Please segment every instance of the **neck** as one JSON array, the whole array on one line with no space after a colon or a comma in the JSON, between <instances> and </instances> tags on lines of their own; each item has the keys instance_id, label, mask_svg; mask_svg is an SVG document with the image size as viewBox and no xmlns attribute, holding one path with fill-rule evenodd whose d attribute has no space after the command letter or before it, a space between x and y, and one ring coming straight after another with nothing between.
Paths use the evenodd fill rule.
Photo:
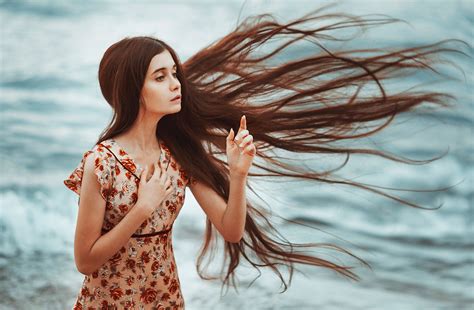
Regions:
<instances>
[{"instance_id":1,"label":"neck","mask_svg":"<svg viewBox=\"0 0 474 310\"><path fill-rule=\"evenodd\" d=\"M159 144L156 135L156 131L157 125L159 121L163 115L148 112L146 113L140 113L131 128L126 132L122 135L123 137L134 151L135 152L149 152L155 150L159 150Z\"/></svg>"}]
</instances>

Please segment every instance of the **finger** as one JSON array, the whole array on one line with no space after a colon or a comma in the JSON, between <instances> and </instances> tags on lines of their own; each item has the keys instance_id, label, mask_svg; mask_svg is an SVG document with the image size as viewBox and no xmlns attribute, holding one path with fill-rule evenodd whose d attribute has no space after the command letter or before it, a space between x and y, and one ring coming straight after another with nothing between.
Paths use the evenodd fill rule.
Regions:
<instances>
[{"instance_id":1,"label":"finger","mask_svg":"<svg viewBox=\"0 0 474 310\"><path fill-rule=\"evenodd\" d=\"M140 175L140 181L141 183L145 183L145 180L147 175L146 173L148 169L147 165L142 171Z\"/></svg>"},{"instance_id":2,"label":"finger","mask_svg":"<svg viewBox=\"0 0 474 310\"><path fill-rule=\"evenodd\" d=\"M162 183L166 185L168 181L172 181L170 180L170 176L165 172L163 172L163 174L160 179Z\"/></svg>"},{"instance_id":3,"label":"finger","mask_svg":"<svg viewBox=\"0 0 474 310\"><path fill-rule=\"evenodd\" d=\"M245 137L239 145L239 147L243 148L244 147L245 147L250 143L253 141L253 136L251 135L249 135Z\"/></svg>"},{"instance_id":4,"label":"finger","mask_svg":"<svg viewBox=\"0 0 474 310\"><path fill-rule=\"evenodd\" d=\"M246 121L244 116L242 116L240 120L239 129L237 133L238 135L242 130L246 129Z\"/></svg>"},{"instance_id":5,"label":"finger","mask_svg":"<svg viewBox=\"0 0 474 310\"><path fill-rule=\"evenodd\" d=\"M153 165L155 170L153 176L153 177L160 178L162 173L162 171L161 166L159 162L155 162Z\"/></svg>"},{"instance_id":6,"label":"finger","mask_svg":"<svg viewBox=\"0 0 474 310\"><path fill-rule=\"evenodd\" d=\"M235 136L233 129L231 128L227 137L226 136L226 140L230 143L233 143L234 141L233 142L234 138L234 134Z\"/></svg>"},{"instance_id":7,"label":"finger","mask_svg":"<svg viewBox=\"0 0 474 310\"><path fill-rule=\"evenodd\" d=\"M252 156L256 154L256 149L254 144L251 144L246 147L245 146L244 153L245 153Z\"/></svg>"},{"instance_id":8,"label":"finger","mask_svg":"<svg viewBox=\"0 0 474 310\"><path fill-rule=\"evenodd\" d=\"M241 118L241 120L240 125L242 129L247 129L246 122L246 117L244 114Z\"/></svg>"},{"instance_id":9,"label":"finger","mask_svg":"<svg viewBox=\"0 0 474 310\"><path fill-rule=\"evenodd\" d=\"M239 144L240 144L243 138L244 137L248 135L249 133L249 131L245 129L243 130L236 135L235 142Z\"/></svg>"}]
</instances>

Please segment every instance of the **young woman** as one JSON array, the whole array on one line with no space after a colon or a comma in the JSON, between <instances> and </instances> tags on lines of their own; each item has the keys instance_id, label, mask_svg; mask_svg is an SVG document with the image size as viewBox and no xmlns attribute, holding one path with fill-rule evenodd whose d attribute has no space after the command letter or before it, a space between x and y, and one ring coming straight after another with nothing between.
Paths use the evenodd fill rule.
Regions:
<instances>
[{"instance_id":1,"label":"young woman","mask_svg":"<svg viewBox=\"0 0 474 310\"><path fill-rule=\"evenodd\" d=\"M255 267L271 267L288 287L276 265L288 266L291 276L296 263L328 268L352 279L359 279L348 267L297 250L312 247L331 248L350 255L370 267L365 261L338 246L329 244L293 244L282 237L269 221L266 209L246 200L247 177L288 177L358 186L414 207L424 208L361 183L331 177L332 171L315 172L287 163L273 152L278 149L301 153L358 153L371 154L406 163L421 163L374 150L330 146L331 142L368 136L386 127L398 113L405 113L426 102L446 106L450 95L438 92L408 92L388 94L380 81L424 70L430 70L438 54L457 50L441 47L445 42L390 51L376 49L331 51L320 42L327 40L337 40L330 32L339 28L385 24L394 19L363 19L341 14L315 15L316 11L286 24L281 24L266 14L247 19L228 35L205 48L182 64L174 50L162 40L145 36L123 38L107 49L100 63L99 80L102 94L114 112L113 119L92 149L85 152L79 165L63 183L80 196L74 250L77 269L86 276L74 308L133 309L140 305L148 309L184 309L184 303L171 243L173 224L184 202L186 186L190 189L207 216L206 238L198 262L198 273L207 280L199 268L205 255L219 236L225 241L225 250L230 259L223 283L234 282L234 273L241 257ZM321 48L321 52L308 57L279 63L271 58L303 38ZM280 39L281 45L265 52L256 50L272 39ZM361 96L361 89L373 81L379 91L368 96ZM367 132L357 132L365 123L384 120L382 124ZM252 167L262 169L259 173L250 171ZM329 24L330 17L341 19ZM315 28L302 27L322 23ZM256 156L264 163L253 162Z\"/></svg>"}]
</instances>

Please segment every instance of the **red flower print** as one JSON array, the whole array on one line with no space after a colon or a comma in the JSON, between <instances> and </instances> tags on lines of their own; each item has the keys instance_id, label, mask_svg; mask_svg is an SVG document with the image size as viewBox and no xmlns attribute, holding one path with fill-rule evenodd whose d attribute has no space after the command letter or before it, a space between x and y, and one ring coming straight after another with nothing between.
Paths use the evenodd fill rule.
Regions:
<instances>
[{"instance_id":1,"label":"red flower print","mask_svg":"<svg viewBox=\"0 0 474 310\"><path fill-rule=\"evenodd\" d=\"M86 287L85 287L81 289L81 295L86 297L90 295L89 289Z\"/></svg>"},{"instance_id":2,"label":"red flower print","mask_svg":"<svg viewBox=\"0 0 474 310\"><path fill-rule=\"evenodd\" d=\"M146 220L141 224L140 228L144 229L147 225L148 224L148 220Z\"/></svg>"},{"instance_id":3,"label":"red flower print","mask_svg":"<svg viewBox=\"0 0 474 310\"><path fill-rule=\"evenodd\" d=\"M121 258L121 254L122 253L118 252L110 259L110 261L113 265L117 265L120 262Z\"/></svg>"},{"instance_id":4,"label":"red flower print","mask_svg":"<svg viewBox=\"0 0 474 310\"><path fill-rule=\"evenodd\" d=\"M184 307L181 297L180 281L177 277L177 271L176 264L173 260L173 251L171 245L171 232L165 232L151 237L147 236L130 239L127 245L119 247L118 251L105 262L103 266L86 277L78 299L73 309L87 310L98 309L136 309L140 307L165 310L180 309ZM102 228L106 231L113 229L128 212L135 207L139 198L138 189L141 181L135 176L138 166L128 154L112 143L110 145L117 158L106 147L110 146L105 142L101 149L90 151L94 156L95 171L101 184L102 195L108 197L105 208L104 221ZM161 149L165 152L160 159L161 164L168 165L170 171L174 172L172 179L176 190L170 198L164 200L154 213L140 223L134 233L139 234L158 232L165 230L171 226L184 201L185 189L188 184L188 176L186 172L175 159L169 149ZM84 160L73 172L65 182L80 192L83 171Z\"/></svg>"},{"instance_id":5,"label":"red flower print","mask_svg":"<svg viewBox=\"0 0 474 310\"><path fill-rule=\"evenodd\" d=\"M110 191L108 188L103 188L101 192L104 197L108 197L110 194L109 195Z\"/></svg>"},{"instance_id":6,"label":"red flower print","mask_svg":"<svg viewBox=\"0 0 474 310\"><path fill-rule=\"evenodd\" d=\"M118 300L119 299L123 296L123 292L121 288L117 287L117 288L110 289L109 291L110 295L114 300Z\"/></svg>"},{"instance_id":7,"label":"red flower print","mask_svg":"<svg viewBox=\"0 0 474 310\"><path fill-rule=\"evenodd\" d=\"M134 282L134 280L135 282L134 277L130 276L128 277L127 277L126 281L129 286L131 286Z\"/></svg>"},{"instance_id":8,"label":"red flower print","mask_svg":"<svg viewBox=\"0 0 474 310\"><path fill-rule=\"evenodd\" d=\"M146 263L145 264L149 263L150 259L149 252L144 252L140 255L142 256L140 257L142 262Z\"/></svg>"},{"instance_id":9,"label":"red flower print","mask_svg":"<svg viewBox=\"0 0 474 310\"><path fill-rule=\"evenodd\" d=\"M169 292L173 295L178 289L178 283L176 279L172 279L169 287L168 288Z\"/></svg>"},{"instance_id":10,"label":"red flower print","mask_svg":"<svg viewBox=\"0 0 474 310\"><path fill-rule=\"evenodd\" d=\"M107 310L109 309L109 305L107 301L105 299L103 302L102 300L101 310Z\"/></svg>"},{"instance_id":11,"label":"red flower print","mask_svg":"<svg viewBox=\"0 0 474 310\"><path fill-rule=\"evenodd\" d=\"M167 236L165 235L160 235L160 238L159 236L161 244L165 245L167 242Z\"/></svg>"},{"instance_id":12,"label":"red flower print","mask_svg":"<svg viewBox=\"0 0 474 310\"><path fill-rule=\"evenodd\" d=\"M127 269L134 269L135 267L135 262L136 264L135 260L131 259L127 259L126 264Z\"/></svg>"},{"instance_id":13,"label":"red flower print","mask_svg":"<svg viewBox=\"0 0 474 310\"><path fill-rule=\"evenodd\" d=\"M123 165L126 169L131 171L135 171L136 168L134 162L129 159L122 159L121 161Z\"/></svg>"},{"instance_id":14,"label":"red flower print","mask_svg":"<svg viewBox=\"0 0 474 310\"><path fill-rule=\"evenodd\" d=\"M177 209L175 204L171 204L168 206L168 210L172 213L170 214L175 214L176 210Z\"/></svg>"},{"instance_id":15,"label":"red flower print","mask_svg":"<svg viewBox=\"0 0 474 310\"><path fill-rule=\"evenodd\" d=\"M128 206L125 204L121 204L120 203L119 208L122 213L126 213L128 210Z\"/></svg>"},{"instance_id":16,"label":"red flower print","mask_svg":"<svg viewBox=\"0 0 474 310\"><path fill-rule=\"evenodd\" d=\"M140 298L143 303L148 304L156 300L157 296L157 291L151 288L147 288L146 290L143 290L141 295Z\"/></svg>"},{"instance_id":17,"label":"red flower print","mask_svg":"<svg viewBox=\"0 0 474 310\"><path fill-rule=\"evenodd\" d=\"M131 196L131 203L133 204L137 202L138 198L138 194L136 193L132 193Z\"/></svg>"},{"instance_id":18,"label":"red flower print","mask_svg":"<svg viewBox=\"0 0 474 310\"><path fill-rule=\"evenodd\" d=\"M160 264L158 261L154 261L151 267L152 271L155 271L159 268Z\"/></svg>"},{"instance_id":19,"label":"red flower print","mask_svg":"<svg viewBox=\"0 0 474 310\"><path fill-rule=\"evenodd\" d=\"M79 302L77 302L74 306L73 310L82 310L83 308L81 303Z\"/></svg>"},{"instance_id":20,"label":"red flower print","mask_svg":"<svg viewBox=\"0 0 474 310\"><path fill-rule=\"evenodd\" d=\"M161 300L165 301L169 300L171 296L170 295L169 293L164 293L161 298Z\"/></svg>"},{"instance_id":21,"label":"red flower print","mask_svg":"<svg viewBox=\"0 0 474 310\"><path fill-rule=\"evenodd\" d=\"M103 171L104 171L104 168L102 164L100 164L100 158L96 158L95 161L95 166L98 170Z\"/></svg>"},{"instance_id":22,"label":"red flower print","mask_svg":"<svg viewBox=\"0 0 474 310\"><path fill-rule=\"evenodd\" d=\"M132 300L127 300L124 305L125 309L134 309L135 305L135 302Z\"/></svg>"}]
</instances>

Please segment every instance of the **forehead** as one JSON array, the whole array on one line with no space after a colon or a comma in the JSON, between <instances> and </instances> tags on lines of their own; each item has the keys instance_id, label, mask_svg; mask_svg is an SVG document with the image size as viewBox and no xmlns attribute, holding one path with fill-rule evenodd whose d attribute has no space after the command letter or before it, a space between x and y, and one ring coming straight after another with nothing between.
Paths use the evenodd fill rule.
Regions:
<instances>
[{"instance_id":1,"label":"forehead","mask_svg":"<svg viewBox=\"0 0 474 310\"><path fill-rule=\"evenodd\" d=\"M148 74L153 74L154 71L159 68L165 67L169 69L172 69L175 64L175 63L169 51L166 50L161 53L154 56L151 60L148 69Z\"/></svg>"}]
</instances>

